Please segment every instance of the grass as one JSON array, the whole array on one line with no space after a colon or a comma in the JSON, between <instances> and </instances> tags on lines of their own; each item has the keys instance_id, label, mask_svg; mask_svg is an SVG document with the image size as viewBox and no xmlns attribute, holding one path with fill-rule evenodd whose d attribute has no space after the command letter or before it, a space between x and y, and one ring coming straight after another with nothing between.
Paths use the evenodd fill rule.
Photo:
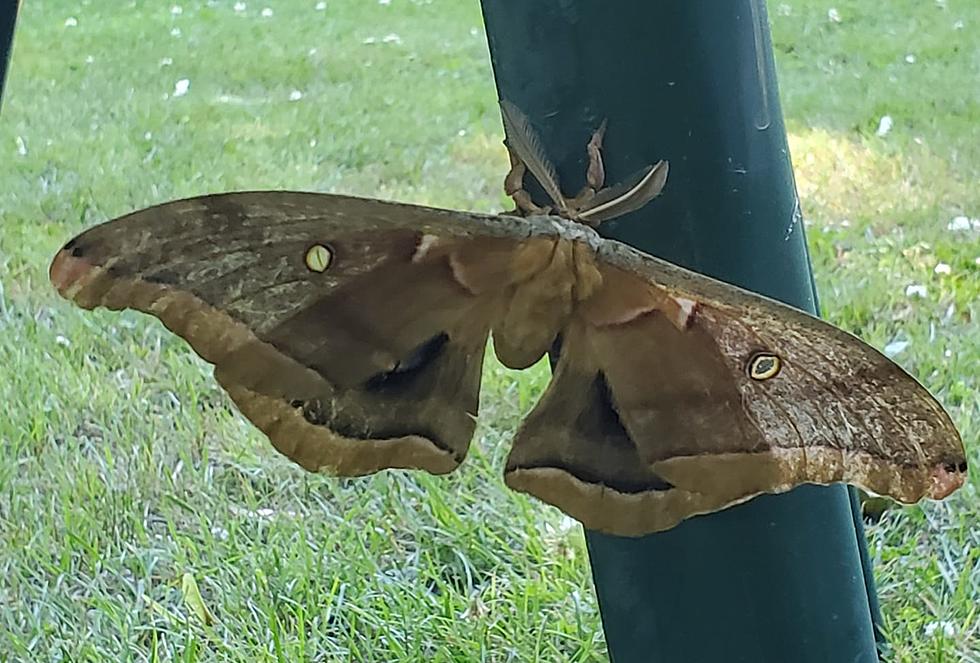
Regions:
<instances>
[{"instance_id":1,"label":"grass","mask_svg":"<svg viewBox=\"0 0 980 663\"><path fill-rule=\"evenodd\" d=\"M217 190L276 187L344 192L466 209L493 210L505 206L500 184L506 163L478 3L332 0L320 11L313 1L269 4L275 15L264 18L257 3L237 12L230 1L183 3L179 15L162 2L121 9L108 3L37 0L23 6L0 125L0 403L0 661L268 660L603 661L605 646L580 531L555 511L506 491L499 476L508 435L548 380L543 369L520 375L488 368L477 444L464 470L446 479L396 473L352 482L307 475L282 459L233 411L202 363L158 325L134 314L82 313L56 298L46 280L47 261L66 238L88 225L150 203ZM947 229L954 216L980 217L980 55L975 42L980 5L964 1L870 3L838 0L839 24L815 0L771 5L780 84L825 317L885 348L945 402L964 435L975 467L980 415L980 232ZM980 507L975 480L947 502L889 511L868 533L895 662L980 661ZM881 117L895 120L890 134L875 135ZM186 95L173 95L179 79L191 81ZM905 294L910 285L924 285L925 296Z\"/></svg>"}]
</instances>

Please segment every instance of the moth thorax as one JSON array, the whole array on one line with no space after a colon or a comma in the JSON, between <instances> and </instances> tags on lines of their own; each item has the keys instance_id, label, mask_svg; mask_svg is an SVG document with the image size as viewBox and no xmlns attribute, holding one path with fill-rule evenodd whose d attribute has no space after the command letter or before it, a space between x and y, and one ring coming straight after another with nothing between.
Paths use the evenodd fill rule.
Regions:
<instances>
[{"instance_id":1,"label":"moth thorax","mask_svg":"<svg viewBox=\"0 0 980 663\"><path fill-rule=\"evenodd\" d=\"M573 267L575 275L574 297L576 301L583 301L591 297L600 288L602 281L602 276L596 264L595 257L595 250L589 245L579 242L573 242Z\"/></svg>"},{"instance_id":2,"label":"moth thorax","mask_svg":"<svg viewBox=\"0 0 980 663\"><path fill-rule=\"evenodd\" d=\"M595 261L595 250L586 243L560 238L545 240L532 240L519 250L514 260L513 275L518 291L524 290L524 296L544 300L567 299L569 308L574 302L586 300L599 288L602 278Z\"/></svg>"}]
</instances>

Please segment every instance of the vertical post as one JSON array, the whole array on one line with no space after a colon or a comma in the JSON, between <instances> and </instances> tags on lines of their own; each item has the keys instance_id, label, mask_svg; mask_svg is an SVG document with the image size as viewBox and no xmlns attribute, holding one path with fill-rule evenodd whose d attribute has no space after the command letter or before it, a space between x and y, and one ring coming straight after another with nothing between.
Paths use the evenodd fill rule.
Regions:
<instances>
[{"instance_id":1,"label":"vertical post","mask_svg":"<svg viewBox=\"0 0 980 663\"><path fill-rule=\"evenodd\" d=\"M584 184L586 140L603 117L609 121L604 148L607 179L614 182L661 157L670 161L670 176L663 196L642 210L601 228L608 235L676 263L816 313L817 306L777 89L764 0L598 3L585 0L487 0L482 5L499 96L517 104L534 123L568 193ZM616 663L699 662L806 663L877 661L873 617L877 604L862 531L845 487L804 486L783 495L763 496L716 514L693 518L666 532L632 540L586 531L594 579L611 659Z\"/></svg>"},{"instance_id":2,"label":"vertical post","mask_svg":"<svg viewBox=\"0 0 980 663\"><path fill-rule=\"evenodd\" d=\"M2 100L7 68L12 47L13 34L15 21L18 10L19 0L6 0L0 8L0 104L2 104Z\"/></svg>"}]
</instances>

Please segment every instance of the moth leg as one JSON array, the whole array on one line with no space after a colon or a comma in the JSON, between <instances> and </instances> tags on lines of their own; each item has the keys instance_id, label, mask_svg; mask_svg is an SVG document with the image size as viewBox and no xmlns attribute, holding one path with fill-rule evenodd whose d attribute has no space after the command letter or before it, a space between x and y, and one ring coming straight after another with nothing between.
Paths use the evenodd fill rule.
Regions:
<instances>
[{"instance_id":1,"label":"moth leg","mask_svg":"<svg viewBox=\"0 0 980 663\"><path fill-rule=\"evenodd\" d=\"M575 210L580 210L586 207L594 197L597 192L602 189L605 179L605 172L601 154L602 144L608 121L604 120L593 134L586 147L589 161L586 173L586 183L577 195L569 201L570 207Z\"/></svg>"},{"instance_id":2,"label":"moth leg","mask_svg":"<svg viewBox=\"0 0 980 663\"><path fill-rule=\"evenodd\" d=\"M521 216L534 215L545 215L551 213L551 208L539 206L534 203L530 195L523 187L523 179L527 169L525 164L509 145L505 143L510 158L511 168L505 177L504 184L505 193L514 200L517 207L515 213Z\"/></svg>"}]
</instances>

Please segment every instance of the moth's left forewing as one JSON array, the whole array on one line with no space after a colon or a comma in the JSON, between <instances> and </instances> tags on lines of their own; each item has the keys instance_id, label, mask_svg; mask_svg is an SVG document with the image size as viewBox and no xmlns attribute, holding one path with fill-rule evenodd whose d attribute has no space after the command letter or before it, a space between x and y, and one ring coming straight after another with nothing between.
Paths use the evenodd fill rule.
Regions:
<instances>
[{"instance_id":1,"label":"moth's left forewing","mask_svg":"<svg viewBox=\"0 0 980 663\"><path fill-rule=\"evenodd\" d=\"M716 337L733 370L746 418L763 434L770 448L761 456L720 457L714 462L731 465L728 477L743 474L736 467L750 463L767 466L767 474L781 491L803 482L821 483L847 482L910 504L924 497L943 498L962 484L966 468L965 451L951 418L931 394L900 367L857 338L806 314L767 301L748 309L707 304L699 312L699 325ZM752 362L769 362L770 354L779 365L772 377L752 378ZM660 466L660 471L679 477L686 461L675 459Z\"/></svg>"},{"instance_id":2,"label":"moth's left forewing","mask_svg":"<svg viewBox=\"0 0 980 663\"><path fill-rule=\"evenodd\" d=\"M726 399L737 407L725 433L711 439L709 449L693 447L688 454L661 439L664 432L635 414L623 416L643 455L659 475L678 487L734 494L784 491L801 483L847 482L910 504L923 497L942 498L962 484L966 470L965 450L952 420L935 398L904 370L858 338L796 309L680 268L613 242L606 242L600 251L600 262L650 283L680 305L685 317L674 327L689 339L703 339L698 355L687 354L692 369L725 368L703 386L713 396L692 409L679 402L678 407L693 419L708 414L718 402ZM620 397L630 399L629 390Z\"/></svg>"}]
</instances>

